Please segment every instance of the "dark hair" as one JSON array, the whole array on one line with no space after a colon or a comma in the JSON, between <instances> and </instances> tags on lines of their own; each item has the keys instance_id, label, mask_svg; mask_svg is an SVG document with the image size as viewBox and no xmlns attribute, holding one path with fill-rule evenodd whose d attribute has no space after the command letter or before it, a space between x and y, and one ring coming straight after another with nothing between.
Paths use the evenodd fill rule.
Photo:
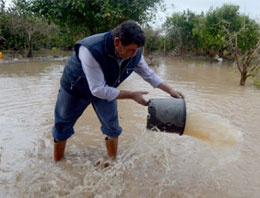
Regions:
<instances>
[{"instance_id":1,"label":"dark hair","mask_svg":"<svg viewBox=\"0 0 260 198\"><path fill-rule=\"evenodd\" d=\"M138 47L143 47L145 43L145 37L144 32L139 25L135 22L131 20L129 20L120 24L112 30L112 35L113 39L116 37L118 37L124 46L134 43L138 45Z\"/></svg>"}]
</instances>

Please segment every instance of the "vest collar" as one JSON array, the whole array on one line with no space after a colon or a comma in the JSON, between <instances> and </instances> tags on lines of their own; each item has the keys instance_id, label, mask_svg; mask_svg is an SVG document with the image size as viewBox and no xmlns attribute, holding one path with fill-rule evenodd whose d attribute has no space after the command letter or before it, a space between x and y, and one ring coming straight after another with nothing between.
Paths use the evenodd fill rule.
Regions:
<instances>
[{"instance_id":1,"label":"vest collar","mask_svg":"<svg viewBox=\"0 0 260 198\"><path fill-rule=\"evenodd\" d=\"M115 58L118 59L118 57L115 53L115 49L114 44L112 37L111 31L109 31L105 36L105 50L106 54Z\"/></svg>"}]
</instances>

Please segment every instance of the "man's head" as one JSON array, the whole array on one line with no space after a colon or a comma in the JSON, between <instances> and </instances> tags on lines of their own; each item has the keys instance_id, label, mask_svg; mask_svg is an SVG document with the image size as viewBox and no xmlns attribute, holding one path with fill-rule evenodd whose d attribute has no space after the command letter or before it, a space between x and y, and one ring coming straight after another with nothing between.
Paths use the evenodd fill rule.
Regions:
<instances>
[{"instance_id":1,"label":"man's head","mask_svg":"<svg viewBox=\"0 0 260 198\"><path fill-rule=\"evenodd\" d=\"M126 59L136 55L136 53L139 48L144 46L145 42L145 38L144 33L140 26L135 22L130 20L122 23L112 30L112 35L116 52L119 57L122 58Z\"/></svg>"}]
</instances>

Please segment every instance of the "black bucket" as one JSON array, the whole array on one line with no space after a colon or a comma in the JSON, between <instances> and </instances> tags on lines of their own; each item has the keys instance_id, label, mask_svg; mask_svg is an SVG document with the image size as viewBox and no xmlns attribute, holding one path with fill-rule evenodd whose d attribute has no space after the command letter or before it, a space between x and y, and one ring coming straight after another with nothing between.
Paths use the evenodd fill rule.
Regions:
<instances>
[{"instance_id":1,"label":"black bucket","mask_svg":"<svg viewBox=\"0 0 260 198\"><path fill-rule=\"evenodd\" d=\"M154 131L162 132L177 133L180 135L182 135L184 131L185 127L186 119L186 104L184 99L174 98L161 98L157 99L150 99L149 102L148 111L149 115L147 117L147 129Z\"/></svg>"}]
</instances>

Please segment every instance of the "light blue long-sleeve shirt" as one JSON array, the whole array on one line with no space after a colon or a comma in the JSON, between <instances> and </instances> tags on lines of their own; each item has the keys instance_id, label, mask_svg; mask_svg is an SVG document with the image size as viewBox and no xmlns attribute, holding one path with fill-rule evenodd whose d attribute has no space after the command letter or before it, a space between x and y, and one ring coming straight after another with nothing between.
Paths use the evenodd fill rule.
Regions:
<instances>
[{"instance_id":1,"label":"light blue long-sleeve shirt","mask_svg":"<svg viewBox=\"0 0 260 198\"><path fill-rule=\"evenodd\" d=\"M84 46L80 46L79 51L79 58L81 62L84 73L86 76L91 93L96 97L110 101L116 99L118 96L120 92L121 91L117 88L112 87L107 85L104 76L103 72L100 65L92 55L90 51L85 47ZM152 70L149 68L145 60L144 59L143 54L142 56L137 66L138 67L135 67L134 71L138 74L146 81L151 84L154 88L161 84L163 80ZM120 67L122 61L118 60Z\"/></svg>"}]
</instances>

